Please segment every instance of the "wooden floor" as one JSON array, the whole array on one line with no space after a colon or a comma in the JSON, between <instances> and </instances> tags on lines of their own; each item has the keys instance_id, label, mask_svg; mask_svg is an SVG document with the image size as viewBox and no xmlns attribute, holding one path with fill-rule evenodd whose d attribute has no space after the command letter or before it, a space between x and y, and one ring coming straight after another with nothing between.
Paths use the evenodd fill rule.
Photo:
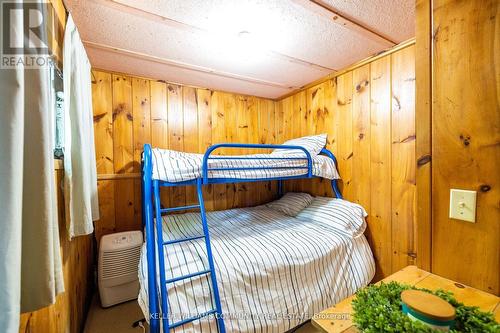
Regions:
<instances>
[{"instance_id":1,"label":"wooden floor","mask_svg":"<svg viewBox=\"0 0 500 333\"><path fill-rule=\"evenodd\" d=\"M322 332L320 331L316 328L309 322L308 323L299 328L295 331L292 332L296 333L318 333Z\"/></svg>"},{"instance_id":2,"label":"wooden floor","mask_svg":"<svg viewBox=\"0 0 500 333\"><path fill-rule=\"evenodd\" d=\"M133 328L132 323L143 318L144 316L140 308L135 300L104 309L100 305L98 296L94 295L85 326L84 333L106 333L110 332L131 333L144 333L143 329L139 327ZM320 331L315 328L309 323L307 323L296 330L291 332L298 333L319 333Z\"/></svg>"}]
</instances>

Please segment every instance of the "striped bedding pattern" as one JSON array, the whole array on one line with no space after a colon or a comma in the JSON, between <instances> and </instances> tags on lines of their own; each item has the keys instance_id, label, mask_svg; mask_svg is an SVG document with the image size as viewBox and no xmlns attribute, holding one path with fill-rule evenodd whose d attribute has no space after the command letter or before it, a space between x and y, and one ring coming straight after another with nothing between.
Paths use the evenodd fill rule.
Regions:
<instances>
[{"instance_id":1,"label":"striped bedding pattern","mask_svg":"<svg viewBox=\"0 0 500 333\"><path fill-rule=\"evenodd\" d=\"M256 170L237 170L209 171L209 178L254 179L293 176L307 174L307 169L281 169L284 167L307 167L307 160L301 159L284 159L287 158L304 158L305 154L301 153L291 154L283 154L274 153L270 154L259 154L232 156L213 155L214 159L209 159L208 165L210 169L219 168L256 168ZM152 148L153 172L152 179L173 182L177 182L186 181L202 177L202 166L203 154L181 152L177 151L157 148ZM323 178L332 179L338 179L340 178L334 163L329 157L321 155L311 156L313 160L313 175ZM251 160L235 159L231 159L228 157L249 157L256 158ZM279 168L278 169L266 170L258 169L265 167Z\"/></svg>"},{"instance_id":2,"label":"striped bedding pattern","mask_svg":"<svg viewBox=\"0 0 500 333\"><path fill-rule=\"evenodd\" d=\"M314 314L353 294L371 280L375 271L372 253L364 236L351 237L338 228L339 224L287 216L266 206L228 210L208 213L212 246L226 328L227 332L284 332L307 320ZM178 320L211 310L214 306L211 297L209 276L201 276L169 286L169 308L172 312L169 322ZM205 248L202 239L167 247L166 258L168 262L166 272L167 278L196 272L207 268ZM198 212L163 217L163 238L170 239L201 234L201 222ZM138 301L147 319L148 317L147 274L146 250L143 246L139 271L141 286ZM218 332L214 319L205 318L177 328L172 332Z\"/></svg>"},{"instance_id":3,"label":"striped bedding pattern","mask_svg":"<svg viewBox=\"0 0 500 333\"><path fill-rule=\"evenodd\" d=\"M284 142L283 145L295 146L299 146L304 148L313 156L319 155L323 147L325 147L327 140L327 135L328 134L324 133L319 135L307 136L292 139ZM296 154L298 150L294 149L275 149L271 154Z\"/></svg>"},{"instance_id":4,"label":"striped bedding pattern","mask_svg":"<svg viewBox=\"0 0 500 333\"><path fill-rule=\"evenodd\" d=\"M325 197L316 197L307 208L306 207L296 214L296 217L300 219L307 219L327 223L337 228L340 231L351 237L356 237L364 233L366 229L366 223L365 218L368 214L361 205L344 200L336 199Z\"/></svg>"},{"instance_id":5,"label":"striped bedding pattern","mask_svg":"<svg viewBox=\"0 0 500 333\"><path fill-rule=\"evenodd\" d=\"M286 215L294 217L299 213L305 208L311 205L313 201L313 197L307 193L302 193L288 192L279 199L266 204L267 207L277 211L281 212Z\"/></svg>"}]
</instances>

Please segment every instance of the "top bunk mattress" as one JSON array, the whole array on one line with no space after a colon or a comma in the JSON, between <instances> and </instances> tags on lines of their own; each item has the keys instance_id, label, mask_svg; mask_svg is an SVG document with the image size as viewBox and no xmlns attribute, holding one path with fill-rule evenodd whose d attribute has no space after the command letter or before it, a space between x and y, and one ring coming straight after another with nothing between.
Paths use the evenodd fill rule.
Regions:
<instances>
[{"instance_id":1,"label":"top bunk mattress","mask_svg":"<svg viewBox=\"0 0 500 333\"><path fill-rule=\"evenodd\" d=\"M234 155L229 156L217 155L211 156L208 162L208 169L232 169L251 168L251 170L212 170L208 171L208 178L256 179L273 178L281 178L295 176L306 175L308 163L304 158L305 154L299 153L293 154L268 154ZM153 179L175 183L192 180L202 177L202 170L203 154L181 152L167 149L154 148L152 151ZM312 174L315 176L328 179L340 179L339 175L334 162L330 157L322 155L311 156L312 162ZM274 168L272 169L261 169L263 168Z\"/></svg>"}]
</instances>

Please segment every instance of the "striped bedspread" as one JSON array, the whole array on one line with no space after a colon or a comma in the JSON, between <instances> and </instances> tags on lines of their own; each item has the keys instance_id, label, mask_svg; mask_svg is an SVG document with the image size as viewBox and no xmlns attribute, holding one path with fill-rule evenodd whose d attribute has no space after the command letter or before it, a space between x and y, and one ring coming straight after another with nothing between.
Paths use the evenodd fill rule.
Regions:
<instances>
[{"instance_id":1,"label":"striped bedspread","mask_svg":"<svg viewBox=\"0 0 500 333\"><path fill-rule=\"evenodd\" d=\"M282 177L302 175L307 173L307 160L304 160L304 154L299 153L297 154L258 154L238 156L229 156L213 155L214 159L209 159L208 163L209 169L246 168L255 168L272 167L277 169L258 170L239 170L209 171L209 178L225 178L252 179ZM202 177L202 166L203 154L189 153L163 149L155 148L152 149L153 169L153 179L171 182L178 182L190 180ZM330 179L338 179L340 178L334 163L329 157L323 155L311 156L313 162L312 171L314 176ZM252 157L252 160L242 159L233 159L236 157ZM282 169L285 167L293 167L296 169ZM284 159L286 158L296 158L294 159Z\"/></svg>"},{"instance_id":2,"label":"striped bedspread","mask_svg":"<svg viewBox=\"0 0 500 333\"><path fill-rule=\"evenodd\" d=\"M226 328L227 332L284 332L307 320L320 311L355 293L358 289L368 284L374 274L375 269L372 253L363 234L354 237L340 229L339 225L350 223L329 223L327 219L316 220L290 217L265 206L229 210L208 213L211 241ZM172 313L168 321L176 321L211 310L214 306L212 301L208 276L201 276L169 286L169 308ZM203 240L198 240L167 247L167 278L193 273L208 268ZM163 238L170 239L201 234L201 224L198 212L170 216L163 219ZM147 274L146 250L143 246L139 274L141 287L138 301L147 319L148 317ZM208 317L177 328L173 332L218 332L215 320ZM337 219L350 219L353 204L330 198L337 201L334 209L340 210Z\"/></svg>"}]
</instances>

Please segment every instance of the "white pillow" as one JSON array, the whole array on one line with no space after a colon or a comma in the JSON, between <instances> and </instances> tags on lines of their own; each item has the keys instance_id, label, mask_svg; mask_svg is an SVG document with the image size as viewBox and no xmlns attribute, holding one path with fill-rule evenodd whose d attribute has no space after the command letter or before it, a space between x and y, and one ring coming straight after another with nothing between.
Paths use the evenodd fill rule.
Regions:
<instances>
[{"instance_id":1,"label":"white pillow","mask_svg":"<svg viewBox=\"0 0 500 333\"><path fill-rule=\"evenodd\" d=\"M306 193L300 193L288 192L281 198L270 203L266 204L266 207L279 211L286 215L294 217L305 208L309 206L313 202L313 197Z\"/></svg>"},{"instance_id":2,"label":"white pillow","mask_svg":"<svg viewBox=\"0 0 500 333\"><path fill-rule=\"evenodd\" d=\"M310 153L311 157L317 156L325 146L326 142L327 134L323 132L323 134L311 136L308 136L292 139L284 142L283 145L290 145L299 146L304 148ZM292 154L303 153L303 150L293 149L278 149L273 150L272 154Z\"/></svg>"},{"instance_id":3,"label":"white pillow","mask_svg":"<svg viewBox=\"0 0 500 333\"><path fill-rule=\"evenodd\" d=\"M300 211L296 216L297 218L321 222L334 227L341 232L354 238L363 234L366 228L366 223L365 218L367 214L363 207L359 205L346 200L323 197L315 197L312 203L306 208Z\"/></svg>"}]
</instances>

